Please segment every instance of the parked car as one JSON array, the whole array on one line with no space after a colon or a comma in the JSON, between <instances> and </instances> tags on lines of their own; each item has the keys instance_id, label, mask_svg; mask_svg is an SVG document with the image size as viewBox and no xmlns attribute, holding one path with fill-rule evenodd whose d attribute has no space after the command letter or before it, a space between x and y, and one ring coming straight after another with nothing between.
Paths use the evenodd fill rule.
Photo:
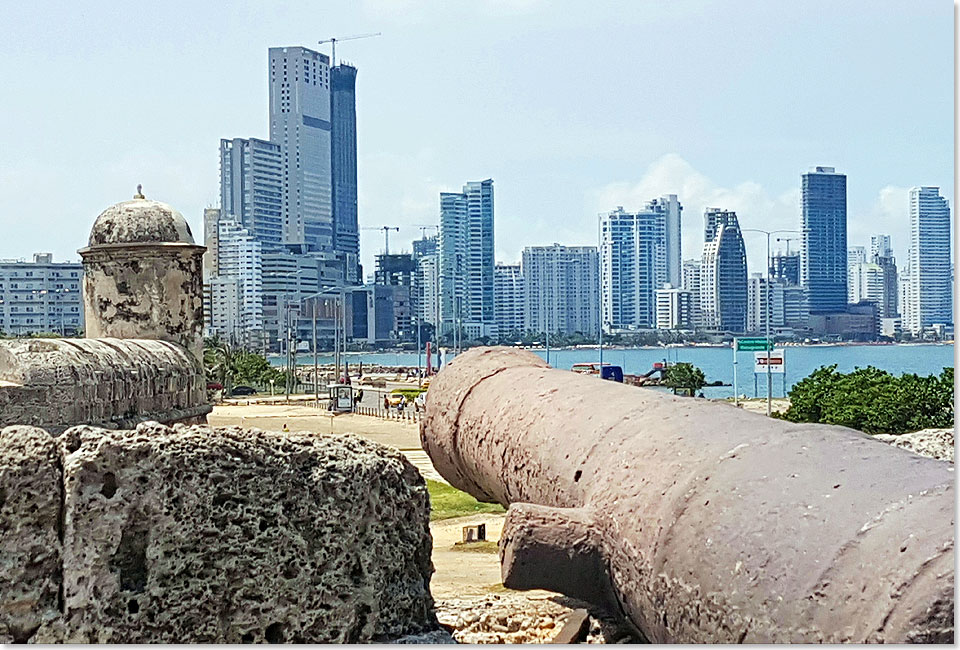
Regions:
<instances>
[{"instance_id":1,"label":"parked car","mask_svg":"<svg viewBox=\"0 0 960 650\"><path fill-rule=\"evenodd\" d=\"M237 396L245 396L252 395L256 393L255 389L249 386L240 385L233 388L230 395Z\"/></svg>"}]
</instances>

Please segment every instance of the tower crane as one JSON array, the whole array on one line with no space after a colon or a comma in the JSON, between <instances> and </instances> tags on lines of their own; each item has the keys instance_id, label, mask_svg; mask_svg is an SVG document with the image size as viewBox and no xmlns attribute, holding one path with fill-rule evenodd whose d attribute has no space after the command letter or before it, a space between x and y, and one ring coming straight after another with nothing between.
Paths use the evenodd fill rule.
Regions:
<instances>
[{"instance_id":1,"label":"tower crane","mask_svg":"<svg viewBox=\"0 0 960 650\"><path fill-rule=\"evenodd\" d=\"M433 229L437 230L438 226L434 224L429 225L419 224L415 224L414 227L420 228L422 239L427 239L425 234L428 229Z\"/></svg>"},{"instance_id":2,"label":"tower crane","mask_svg":"<svg viewBox=\"0 0 960 650\"><path fill-rule=\"evenodd\" d=\"M332 48L331 67L336 67L336 62L335 51L336 43L340 41L353 40L361 39L380 36L380 32L372 33L348 36L349 37L333 37L325 39L319 41L318 44L322 44L331 43Z\"/></svg>"},{"instance_id":3,"label":"tower crane","mask_svg":"<svg viewBox=\"0 0 960 650\"><path fill-rule=\"evenodd\" d=\"M379 227L364 227L360 229L365 230L382 230L384 234L385 240L385 245L384 254L389 256L389 231L393 230L399 232L400 228L393 226L381 226Z\"/></svg>"},{"instance_id":4,"label":"tower crane","mask_svg":"<svg viewBox=\"0 0 960 650\"><path fill-rule=\"evenodd\" d=\"M802 238L794 237L777 237L776 240L777 242L786 241L786 253L789 257L790 251L790 242L799 240Z\"/></svg>"}]
</instances>

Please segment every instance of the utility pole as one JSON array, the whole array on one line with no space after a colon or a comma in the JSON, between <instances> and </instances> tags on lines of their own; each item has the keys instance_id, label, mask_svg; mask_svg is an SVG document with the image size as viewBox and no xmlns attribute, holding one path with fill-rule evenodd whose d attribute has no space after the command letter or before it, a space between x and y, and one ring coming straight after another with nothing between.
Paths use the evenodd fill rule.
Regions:
<instances>
[{"instance_id":1,"label":"utility pole","mask_svg":"<svg viewBox=\"0 0 960 650\"><path fill-rule=\"evenodd\" d=\"M313 368L314 382L315 408L319 409L319 385L318 362L317 339L317 301L315 297L313 301L312 320L312 330L313 338L312 342L313 352Z\"/></svg>"},{"instance_id":2,"label":"utility pole","mask_svg":"<svg viewBox=\"0 0 960 650\"><path fill-rule=\"evenodd\" d=\"M603 296L602 273L602 239L601 228L602 218L598 214L598 281L598 301L599 317L598 340L598 352L600 371L602 378L603 352Z\"/></svg>"},{"instance_id":3,"label":"utility pole","mask_svg":"<svg viewBox=\"0 0 960 650\"><path fill-rule=\"evenodd\" d=\"M781 233L795 233L799 231L789 230L782 230L768 231L760 229L741 229L741 232L754 232L766 234L766 287L765 332L766 363L765 367L767 379L767 396L766 413L769 418L772 413L772 377L770 365L772 343L770 332L770 323L772 315L772 301L770 241L771 235ZM736 354L736 341L734 341L734 354Z\"/></svg>"}]
</instances>

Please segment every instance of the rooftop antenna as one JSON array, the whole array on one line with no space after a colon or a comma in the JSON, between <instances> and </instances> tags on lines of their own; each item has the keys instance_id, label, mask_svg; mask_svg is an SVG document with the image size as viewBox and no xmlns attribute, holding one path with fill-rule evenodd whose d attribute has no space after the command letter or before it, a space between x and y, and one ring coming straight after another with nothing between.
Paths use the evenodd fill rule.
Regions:
<instances>
[{"instance_id":1,"label":"rooftop antenna","mask_svg":"<svg viewBox=\"0 0 960 650\"><path fill-rule=\"evenodd\" d=\"M333 37L325 39L319 41L318 44L322 44L331 43L332 48L331 67L336 67L336 57L335 53L336 43L340 41L353 40L361 39L380 36L382 34L378 32L376 33L372 33L348 36L349 37Z\"/></svg>"}]
</instances>

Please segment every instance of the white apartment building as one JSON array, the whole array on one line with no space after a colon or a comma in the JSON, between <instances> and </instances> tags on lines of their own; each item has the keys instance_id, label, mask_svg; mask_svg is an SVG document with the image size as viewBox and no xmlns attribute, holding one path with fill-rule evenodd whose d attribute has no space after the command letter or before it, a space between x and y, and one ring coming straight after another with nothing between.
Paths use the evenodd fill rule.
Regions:
<instances>
[{"instance_id":1,"label":"white apartment building","mask_svg":"<svg viewBox=\"0 0 960 650\"><path fill-rule=\"evenodd\" d=\"M262 244L235 220L222 218L218 223L218 263L217 274L209 280L211 301L209 333L227 338L235 344L254 349L261 349L264 326L263 301L263 270L261 248Z\"/></svg>"},{"instance_id":2,"label":"white apartment building","mask_svg":"<svg viewBox=\"0 0 960 650\"><path fill-rule=\"evenodd\" d=\"M629 214L620 205L616 210L600 215L601 243L600 249L603 326L605 330L618 329L652 328L656 322L655 291L669 281L667 262L666 216L663 210L651 209Z\"/></svg>"},{"instance_id":3,"label":"white apartment building","mask_svg":"<svg viewBox=\"0 0 960 650\"><path fill-rule=\"evenodd\" d=\"M513 332L523 332L525 328L524 314L525 304L525 291L523 275L519 264L515 265L497 263L495 267L494 280L494 302L495 320L498 334L503 335Z\"/></svg>"},{"instance_id":4,"label":"white apartment building","mask_svg":"<svg viewBox=\"0 0 960 650\"><path fill-rule=\"evenodd\" d=\"M746 331L750 333L762 333L766 331L766 319L769 312L771 329L782 328L785 324L785 314L784 285L777 281L769 281L761 274L753 274L748 278L747 287L747 322Z\"/></svg>"},{"instance_id":5,"label":"white apartment building","mask_svg":"<svg viewBox=\"0 0 960 650\"><path fill-rule=\"evenodd\" d=\"M656 328L661 329L692 329L693 315L693 303L691 291L673 287L668 284L656 291L656 301L657 309Z\"/></svg>"},{"instance_id":6,"label":"white apartment building","mask_svg":"<svg viewBox=\"0 0 960 650\"><path fill-rule=\"evenodd\" d=\"M522 271L524 286L524 317L525 329L535 332L546 332L564 334L580 333L589 337L598 332L599 320L598 253L594 246L564 246L556 243L551 246L525 247L522 252Z\"/></svg>"},{"instance_id":7,"label":"white apartment building","mask_svg":"<svg viewBox=\"0 0 960 650\"><path fill-rule=\"evenodd\" d=\"M438 254L434 252L417 257L417 266L414 279L416 302L416 317L422 321L436 326L439 321L439 311Z\"/></svg>"},{"instance_id":8,"label":"white apartment building","mask_svg":"<svg viewBox=\"0 0 960 650\"><path fill-rule=\"evenodd\" d=\"M16 336L38 333L58 333L62 335L72 335L83 330L83 312L81 288L83 268L80 262L54 262L51 253L35 253L32 261L18 260L0 260L0 333Z\"/></svg>"},{"instance_id":9,"label":"white apartment building","mask_svg":"<svg viewBox=\"0 0 960 650\"><path fill-rule=\"evenodd\" d=\"M700 260L685 260L682 265L682 275L680 288L690 293L691 297L691 319L690 326L695 328L701 326L700 301L700 287L701 265Z\"/></svg>"}]
</instances>

